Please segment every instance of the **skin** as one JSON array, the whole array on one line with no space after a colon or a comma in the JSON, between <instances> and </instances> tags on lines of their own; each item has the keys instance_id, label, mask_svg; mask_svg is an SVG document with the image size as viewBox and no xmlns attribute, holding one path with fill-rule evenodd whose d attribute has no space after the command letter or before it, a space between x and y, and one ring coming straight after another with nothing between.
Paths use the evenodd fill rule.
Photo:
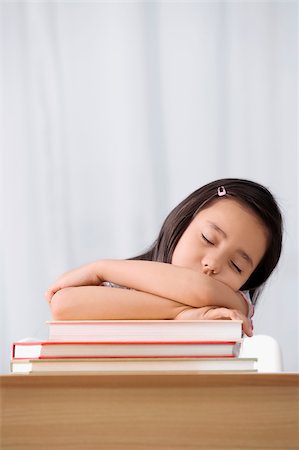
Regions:
<instances>
[{"instance_id":1,"label":"skin","mask_svg":"<svg viewBox=\"0 0 299 450\"><path fill-rule=\"evenodd\" d=\"M261 260L267 247L267 230L255 214L234 199L220 199L198 213L186 230L178 243L173 255L172 264L168 264L149 261L105 260L97 261L62 275L47 291L46 297L51 306L52 313L54 320L107 319L238 319L243 321L243 329L246 334L252 335L252 326L247 317L247 305L239 291ZM105 279L133 289L111 289L100 285Z\"/></svg>"},{"instance_id":2,"label":"skin","mask_svg":"<svg viewBox=\"0 0 299 450\"><path fill-rule=\"evenodd\" d=\"M249 210L234 200L225 199L199 212L182 236L175 249L172 260L172 264L193 269L204 273L225 284L237 292L247 280L262 259L267 247L267 231L259 219Z\"/></svg>"}]
</instances>

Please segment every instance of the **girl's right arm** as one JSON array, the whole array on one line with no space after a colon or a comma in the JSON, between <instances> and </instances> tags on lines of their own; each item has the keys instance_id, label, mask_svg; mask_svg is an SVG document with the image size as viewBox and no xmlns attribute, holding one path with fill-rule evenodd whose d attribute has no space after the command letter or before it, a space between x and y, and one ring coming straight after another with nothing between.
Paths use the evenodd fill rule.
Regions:
<instances>
[{"instance_id":1,"label":"girl's right arm","mask_svg":"<svg viewBox=\"0 0 299 450\"><path fill-rule=\"evenodd\" d=\"M145 320L160 319L191 320L207 320L224 319L241 320L243 323L243 330L248 336L252 336L252 326L250 320L239 311L226 308L220 308L216 306L197 308L188 307L184 304L143 292L118 288L114 289L100 286L81 286L61 289L53 296L50 304L53 320Z\"/></svg>"},{"instance_id":2,"label":"girl's right arm","mask_svg":"<svg viewBox=\"0 0 299 450\"><path fill-rule=\"evenodd\" d=\"M175 320L241 320L243 323L242 327L245 334L249 336L253 336L253 328L252 321L238 310L237 310L215 306L207 306L209 307L193 308L186 308L182 311L176 316Z\"/></svg>"}]
</instances>

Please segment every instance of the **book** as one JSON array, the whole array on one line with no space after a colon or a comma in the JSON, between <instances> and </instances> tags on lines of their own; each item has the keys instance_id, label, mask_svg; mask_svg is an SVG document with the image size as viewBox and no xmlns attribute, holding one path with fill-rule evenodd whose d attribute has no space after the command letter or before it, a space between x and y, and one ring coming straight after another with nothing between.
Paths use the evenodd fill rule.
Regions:
<instances>
[{"instance_id":1,"label":"book","mask_svg":"<svg viewBox=\"0 0 299 450\"><path fill-rule=\"evenodd\" d=\"M27 374L31 373L60 372L91 372L144 373L149 372L170 373L186 372L190 373L211 372L255 372L254 364L257 358L156 358L125 358L117 358L109 359L105 358L73 359L45 359L11 360L11 371L14 373L22 373Z\"/></svg>"},{"instance_id":2,"label":"book","mask_svg":"<svg viewBox=\"0 0 299 450\"><path fill-rule=\"evenodd\" d=\"M75 342L53 341L41 341L39 342L14 342L12 348L12 358L16 359L71 358L79 358L116 357L121 358L134 357L138 358L153 357L198 357L234 357L238 355L240 346L240 342L212 341L201 341L179 342L175 341L169 342L114 342Z\"/></svg>"},{"instance_id":3,"label":"book","mask_svg":"<svg viewBox=\"0 0 299 450\"><path fill-rule=\"evenodd\" d=\"M242 321L238 320L102 320L70 321L49 321L49 340L54 341L87 341L112 342L110 341L125 342L166 342L177 341L181 342L200 341L239 341L242 336Z\"/></svg>"}]
</instances>

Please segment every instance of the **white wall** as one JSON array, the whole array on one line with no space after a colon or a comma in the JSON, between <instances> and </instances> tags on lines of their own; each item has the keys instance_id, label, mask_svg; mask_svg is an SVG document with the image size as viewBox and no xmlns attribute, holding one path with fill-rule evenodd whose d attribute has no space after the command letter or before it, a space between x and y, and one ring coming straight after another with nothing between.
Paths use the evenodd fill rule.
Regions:
<instances>
[{"instance_id":1,"label":"white wall","mask_svg":"<svg viewBox=\"0 0 299 450\"><path fill-rule=\"evenodd\" d=\"M43 294L49 283L65 270L101 257L129 257L141 251L153 241L166 214L182 199L200 185L220 177L245 177L265 184L277 197L285 217L285 242L281 262L264 293L255 315L255 333L268 333L278 340L283 350L285 371L298 371L298 249L297 232L298 228L297 93L297 3L289 2L26 2L0 3L0 178L1 244L0 261L0 308L1 372L9 371L9 355L11 342L28 336L47 338L46 320L51 318Z\"/></svg>"}]
</instances>

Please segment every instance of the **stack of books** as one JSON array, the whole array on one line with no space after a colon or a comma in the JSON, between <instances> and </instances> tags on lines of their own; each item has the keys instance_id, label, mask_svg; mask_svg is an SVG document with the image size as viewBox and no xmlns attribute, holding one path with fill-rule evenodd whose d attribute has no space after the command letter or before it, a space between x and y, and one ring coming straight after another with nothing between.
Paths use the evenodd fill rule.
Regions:
<instances>
[{"instance_id":1,"label":"stack of books","mask_svg":"<svg viewBox=\"0 0 299 450\"><path fill-rule=\"evenodd\" d=\"M48 321L49 331L49 340L40 342L14 342L12 348L11 371L15 373L105 372L143 372L186 372L190 373L205 372L254 372L256 358L239 358L239 352L242 336L242 322L237 320L212 320L208 321L186 320L104 320L100 321Z\"/></svg>"}]
</instances>

